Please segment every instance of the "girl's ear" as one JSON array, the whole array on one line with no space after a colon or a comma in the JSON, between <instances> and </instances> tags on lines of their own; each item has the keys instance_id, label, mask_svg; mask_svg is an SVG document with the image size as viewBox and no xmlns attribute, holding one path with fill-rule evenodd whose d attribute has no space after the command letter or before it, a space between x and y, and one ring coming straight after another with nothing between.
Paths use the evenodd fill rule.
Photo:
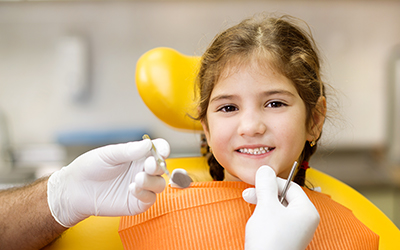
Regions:
<instances>
[{"instance_id":1,"label":"girl's ear","mask_svg":"<svg viewBox=\"0 0 400 250\"><path fill-rule=\"evenodd\" d=\"M308 141L313 141L317 140L320 136L325 119L326 115L327 108L326 107L326 100L324 96L320 96L318 100L316 105L313 111L312 112L312 120L307 138Z\"/></svg>"}]
</instances>

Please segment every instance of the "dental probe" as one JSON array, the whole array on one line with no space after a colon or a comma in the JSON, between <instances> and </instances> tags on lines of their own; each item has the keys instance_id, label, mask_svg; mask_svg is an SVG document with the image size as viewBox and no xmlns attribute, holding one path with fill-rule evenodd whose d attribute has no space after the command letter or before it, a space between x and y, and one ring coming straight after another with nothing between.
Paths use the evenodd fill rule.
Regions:
<instances>
[{"instance_id":1,"label":"dental probe","mask_svg":"<svg viewBox=\"0 0 400 250\"><path fill-rule=\"evenodd\" d=\"M176 169L172 172L172 176L170 174L166 167L166 162L158 152L156 148L150 138L146 133L142 138L145 139L149 139L151 143L152 146L151 151L157 163L162 169L171 181L177 185L181 188L185 188L189 187L192 181L192 179L187 175L185 170L181 169Z\"/></svg>"},{"instance_id":2,"label":"dental probe","mask_svg":"<svg viewBox=\"0 0 400 250\"><path fill-rule=\"evenodd\" d=\"M288 177L284 187L281 195L280 196L279 201L283 204L288 189L291 181L293 180L294 174L298 164L296 160L293 165L290 173Z\"/></svg>"}]
</instances>

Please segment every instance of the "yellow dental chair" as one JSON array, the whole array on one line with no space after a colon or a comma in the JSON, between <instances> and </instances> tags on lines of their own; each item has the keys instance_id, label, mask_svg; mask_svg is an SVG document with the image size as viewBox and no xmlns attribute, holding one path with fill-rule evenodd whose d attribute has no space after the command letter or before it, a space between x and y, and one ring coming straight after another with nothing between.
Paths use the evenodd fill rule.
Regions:
<instances>
[{"instance_id":1,"label":"yellow dental chair","mask_svg":"<svg viewBox=\"0 0 400 250\"><path fill-rule=\"evenodd\" d=\"M144 54L138 61L136 72L136 82L139 93L145 103L154 114L168 125L174 128L191 132L202 130L200 123L191 119L188 115L194 115L194 94L193 85L199 62L199 57L186 56L168 48L156 48ZM307 173L307 179L317 187L321 187L323 193L329 194L334 200L352 210L355 216L373 231L380 236L380 250L400 249L400 231L383 212L355 190L343 183L317 170L310 168ZM91 217L68 229L56 242L44 249L73 249L77 250L84 249L124 249L118 234L120 217ZM167 159L167 166L170 171L176 168L185 168L195 181L211 181L206 160L202 157Z\"/></svg>"}]
</instances>

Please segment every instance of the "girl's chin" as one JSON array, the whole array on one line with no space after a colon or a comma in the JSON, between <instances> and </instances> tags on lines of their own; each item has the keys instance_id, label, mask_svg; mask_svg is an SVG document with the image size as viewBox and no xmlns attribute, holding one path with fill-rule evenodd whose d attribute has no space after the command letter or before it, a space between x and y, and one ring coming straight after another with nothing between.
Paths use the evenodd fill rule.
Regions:
<instances>
[{"instance_id":1,"label":"girl's chin","mask_svg":"<svg viewBox=\"0 0 400 250\"><path fill-rule=\"evenodd\" d=\"M231 174L226 168L225 170L225 181L242 181L247 183L251 185L255 185L255 181L256 173L260 166L258 167L252 167L244 169L237 169L240 171L233 171L235 172ZM235 168L232 169L235 170Z\"/></svg>"},{"instance_id":2,"label":"girl's chin","mask_svg":"<svg viewBox=\"0 0 400 250\"><path fill-rule=\"evenodd\" d=\"M255 170L253 174L247 173L239 178L241 181L246 182L246 183L251 185L255 185L255 180L256 172Z\"/></svg>"},{"instance_id":3,"label":"girl's chin","mask_svg":"<svg viewBox=\"0 0 400 250\"><path fill-rule=\"evenodd\" d=\"M224 181L242 181L252 185L254 185L255 179L255 174L254 176L250 176L252 175L248 173L250 172L242 173L232 174L228 171L225 168L225 176ZM256 172L255 170L254 174Z\"/></svg>"}]
</instances>

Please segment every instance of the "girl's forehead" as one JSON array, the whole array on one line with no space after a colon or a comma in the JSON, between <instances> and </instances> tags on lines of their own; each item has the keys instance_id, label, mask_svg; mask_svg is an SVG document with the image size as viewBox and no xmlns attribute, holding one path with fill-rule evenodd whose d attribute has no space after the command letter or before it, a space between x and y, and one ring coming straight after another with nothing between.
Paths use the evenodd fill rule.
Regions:
<instances>
[{"instance_id":1,"label":"girl's forehead","mask_svg":"<svg viewBox=\"0 0 400 250\"><path fill-rule=\"evenodd\" d=\"M262 55L257 54L253 52L250 56L246 55L247 56L235 56L228 60L224 67L221 71L217 82L232 75L241 71L245 71L251 73L261 74L261 75L269 73L279 74L283 75L281 70L279 70L275 61L269 53Z\"/></svg>"},{"instance_id":2,"label":"girl's forehead","mask_svg":"<svg viewBox=\"0 0 400 250\"><path fill-rule=\"evenodd\" d=\"M265 91L273 89L276 91L280 89L292 92L295 95L299 95L298 91L294 82L283 74L277 68L270 60L259 60L259 58L248 60L237 61L233 60L226 64L217 81L216 81L210 94L212 97L218 93L221 94L221 91L226 94L231 91L233 86L230 84L238 84L236 80L231 81L229 78L234 77L231 79L241 79L240 88L238 89L246 90L249 88L253 90L261 91ZM254 86L255 81L262 85ZM251 78L246 79L245 75L249 76Z\"/></svg>"},{"instance_id":3,"label":"girl's forehead","mask_svg":"<svg viewBox=\"0 0 400 250\"><path fill-rule=\"evenodd\" d=\"M250 95L254 97L259 96L265 96L265 93L283 93L290 92L293 96L298 96L297 90L292 82L283 75L277 72L273 72L269 67L267 71L263 71L258 68L254 68L250 66L248 67L243 67L237 70L239 71L232 71L225 78L221 78L215 85L211 95L212 99L216 96L240 96L245 97Z\"/></svg>"}]
</instances>

